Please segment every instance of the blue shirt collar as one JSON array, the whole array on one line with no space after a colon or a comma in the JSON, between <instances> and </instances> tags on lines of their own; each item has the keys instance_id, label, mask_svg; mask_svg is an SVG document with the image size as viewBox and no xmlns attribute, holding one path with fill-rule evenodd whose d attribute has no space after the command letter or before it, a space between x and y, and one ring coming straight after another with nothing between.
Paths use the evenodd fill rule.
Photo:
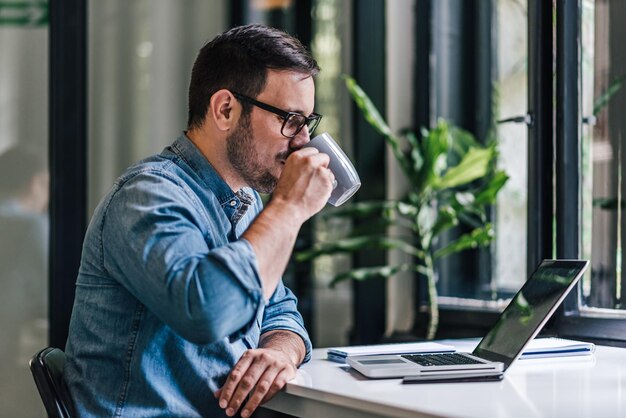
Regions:
<instances>
[{"instance_id":1,"label":"blue shirt collar","mask_svg":"<svg viewBox=\"0 0 626 418\"><path fill-rule=\"evenodd\" d=\"M211 190L216 197L229 218L236 223L246 211L251 204L254 204L255 200L253 189L247 188L243 188L235 193L219 174L193 142L188 137L184 131L168 148L191 168L206 188Z\"/></svg>"}]
</instances>

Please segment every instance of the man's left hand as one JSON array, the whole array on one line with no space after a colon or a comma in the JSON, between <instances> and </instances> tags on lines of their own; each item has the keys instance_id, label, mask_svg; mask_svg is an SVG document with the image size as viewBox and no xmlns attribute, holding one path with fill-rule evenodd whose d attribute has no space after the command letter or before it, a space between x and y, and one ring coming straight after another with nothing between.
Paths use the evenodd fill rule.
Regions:
<instances>
[{"instance_id":1,"label":"man's left hand","mask_svg":"<svg viewBox=\"0 0 626 418\"><path fill-rule=\"evenodd\" d=\"M259 405L271 399L287 382L296 376L297 368L292 359L288 354L280 350L271 348L260 348L246 351L230 373L223 387L214 394L219 400L219 406L224 409L227 416L233 416L239 409L249 394L250 396L241 413L242 418L248 418Z\"/></svg>"}]
</instances>

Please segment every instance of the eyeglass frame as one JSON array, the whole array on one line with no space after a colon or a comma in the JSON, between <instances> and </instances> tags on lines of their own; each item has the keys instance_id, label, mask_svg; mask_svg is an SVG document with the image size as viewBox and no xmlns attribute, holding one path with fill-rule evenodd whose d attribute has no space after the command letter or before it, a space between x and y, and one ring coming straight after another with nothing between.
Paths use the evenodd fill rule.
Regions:
<instances>
[{"instance_id":1,"label":"eyeglass frame","mask_svg":"<svg viewBox=\"0 0 626 418\"><path fill-rule=\"evenodd\" d=\"M248 103L279 116L284 120L280 131L283 136L291 139L298 135L300 131L312 121L315 123L309 129L309 136L313 133L319 124L323 116L323 115L316 113L311 113L310 117L297 112L289 112L259 101L243 94L231 91L231 92L237 99ZM296 130L294 134L290 136L283 133L284 129L288 120L293 116L298 116L304 118L304 123Z\"/></svg>"}]
</instances>

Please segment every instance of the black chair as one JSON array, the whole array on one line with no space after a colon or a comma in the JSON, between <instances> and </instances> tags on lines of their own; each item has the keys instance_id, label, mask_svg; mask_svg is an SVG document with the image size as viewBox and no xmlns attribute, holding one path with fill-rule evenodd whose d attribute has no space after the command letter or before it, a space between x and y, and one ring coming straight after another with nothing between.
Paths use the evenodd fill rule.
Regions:
<instances>
[{"instance_id":1,"label":"black chair","mask_svg":"<svg viewBox=\"0 0 626 418\"><path fill-rule=\"evenodd\" d=\"M33 356L29 362L29 366L48 415L51 418L70 418L74 415L68 389L63 379L63 371L65 363L65 353L57 348L49 347L42 350Z\"/></svg>"}]
</instances>

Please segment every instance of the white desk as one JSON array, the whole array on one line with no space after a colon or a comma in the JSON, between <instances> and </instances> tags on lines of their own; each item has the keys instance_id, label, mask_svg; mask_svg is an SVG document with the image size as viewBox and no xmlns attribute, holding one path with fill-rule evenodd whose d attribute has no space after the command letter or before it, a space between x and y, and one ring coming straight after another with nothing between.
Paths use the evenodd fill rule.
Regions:
<instances>
[{"instance_id":1,"label":"white desk","mask_svg":"<svg viewBox=\"0 0 626 418\"><path fill-rule=\"evenodd\" d=\"M368 380L347 366L325 360L326 349L314 349L313 360L301 368L296 379L287 384L286 388L267 404L265 408L301 417L343 418L358 417L500 417L582 417L597 418L626 417L626 349L598 346L594 356L544 359L519 360L510 367L502 382L414 384L402 385L400 379Z\"/></svg>"}]
</instances>

